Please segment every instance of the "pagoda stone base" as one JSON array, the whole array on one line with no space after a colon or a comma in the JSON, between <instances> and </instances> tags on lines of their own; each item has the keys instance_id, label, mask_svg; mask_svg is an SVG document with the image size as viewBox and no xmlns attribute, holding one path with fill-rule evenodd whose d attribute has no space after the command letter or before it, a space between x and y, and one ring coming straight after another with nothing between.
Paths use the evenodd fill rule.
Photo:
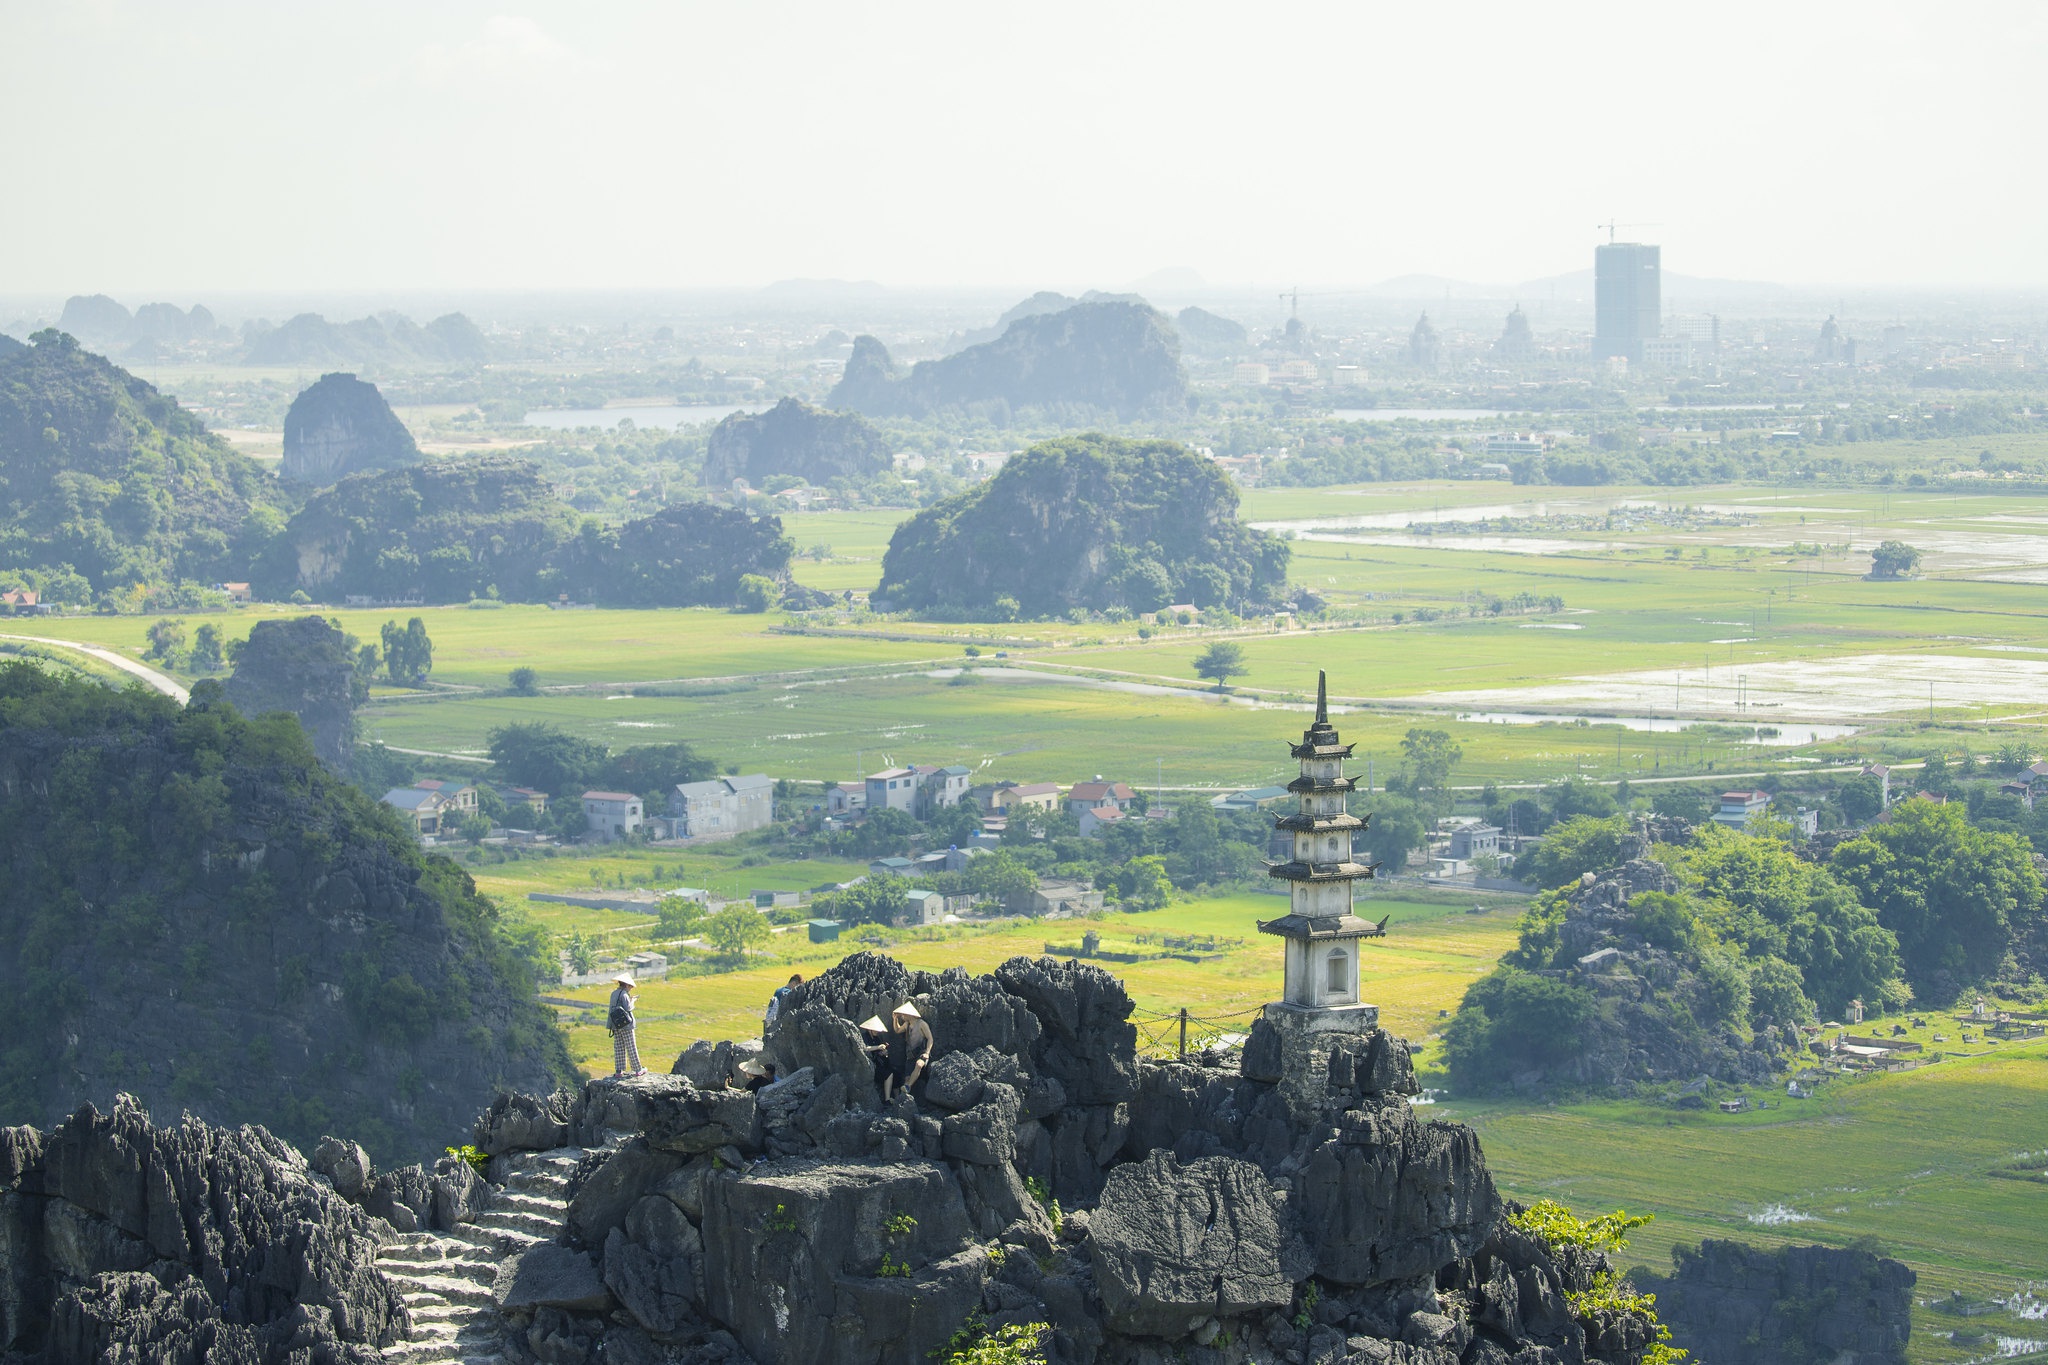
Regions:
<instances>
[{"instance_id":1,"label":"pagoda stone base","mask_svg":"<svg viewBox=\"0 0 2048 1365\"><path fill-rule=\"evenodd\" d=\"M1330 1065L1332 1052L1360 1053L1377 1032L1378 1008L1371 1004L1310 1008L1277 1001L1266 1005L1246 1050L1247 1076L1254 1068L1267 1073L1254 1078L1274 1082L1295 1115L1305 1119L1318 1114L1331 1094Z\"/></svg>"}]
</instances>

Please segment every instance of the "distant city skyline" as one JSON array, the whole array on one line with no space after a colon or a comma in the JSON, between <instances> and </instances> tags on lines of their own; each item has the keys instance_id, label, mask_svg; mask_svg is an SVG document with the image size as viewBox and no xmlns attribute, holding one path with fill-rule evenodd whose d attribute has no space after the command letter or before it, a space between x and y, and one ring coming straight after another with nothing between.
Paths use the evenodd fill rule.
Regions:
<instances>
[{"instance_id":1,"label":"distant city skyline","mask_svg":"<svg viewBox=\"0 0 2048 1365\"><path fill-rule=\"evenodd\" d=\"M0 142L0 294L196 297L234 292L756 287L787 278L873 280L891 288L1123 287L1165 268L1193 270L1213 287L1320 281L1362 286L1412 274L1503 285L1585 269L1610 217L1683 276L1841 287L2048 286L2048 188L2012 157L2048 47L2048 8L2030 3L1731 5L1677 11L1618 5L1288 6L1044 4L1025 13L909 3L882 12L802 1L772 8L368 1L342 7L0 0L0 115L17 134Z\"/></svg>"}]
</instances>

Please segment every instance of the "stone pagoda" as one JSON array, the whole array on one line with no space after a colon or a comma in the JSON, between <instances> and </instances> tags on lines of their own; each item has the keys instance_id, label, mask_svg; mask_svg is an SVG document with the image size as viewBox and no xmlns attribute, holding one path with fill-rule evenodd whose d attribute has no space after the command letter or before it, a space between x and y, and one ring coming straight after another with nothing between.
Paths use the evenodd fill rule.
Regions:
<instances>
[{"instance_id":1,"label":"stone pagoda","mask_svg":"<svg viewBox=\"0 0 2048 1365\"><path fill-rule=\"evenodd\" d=\"M1346 799L1356 783L1341 770L1352 752L1329 722L1325 674L1319 673L1315 721L1291 751L1302 773L1287 789L1298 796L1299 809L1276 820L1276 827L1293 835L1292 859L1269 866L1269 875L1290 884L1291 914L1257 924L1260 931L1285 939L1285 998L1264 1007L1264 1019L1291 1041L1288 1052L1304 1046L1321 1053L1337 1040L1312 1035L1365 1035L1377 1028L1377 1007L1360 1001L1360 952L1362 939L1384 936L1386 920L1374 923L1353 915L1353 882L1374 876L1374 866L1354 859L1352 839L1368 822L1348 812Z\"/></svg>"}]
</instances>

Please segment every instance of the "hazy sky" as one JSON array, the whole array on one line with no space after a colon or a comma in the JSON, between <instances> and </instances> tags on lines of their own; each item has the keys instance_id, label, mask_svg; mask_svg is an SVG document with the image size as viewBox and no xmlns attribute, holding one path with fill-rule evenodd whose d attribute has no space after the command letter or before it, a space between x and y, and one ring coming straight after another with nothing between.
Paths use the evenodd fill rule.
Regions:
<instances>
[{"instance_id":1,"label":"hazy sky","mask_svg":"<svg viewBox=\"0 0 2048 1365\"><path fill-rule=\"evenodd\" d=\"M1367 3L774 3L302 0L0 0L0 294L94 292L183 298L239 290L753 285L792 276L874 279L892 285L1117 286L1164 267L1191 267L1211 282L1366 282L1414 272L1507 283L1587 266L1597 221L1640 222L1674 272L1790 282L2048 284L2048 184L2039 160L2048 3L2010 3L1527 4Z\"/></svg>"}]
</instances>

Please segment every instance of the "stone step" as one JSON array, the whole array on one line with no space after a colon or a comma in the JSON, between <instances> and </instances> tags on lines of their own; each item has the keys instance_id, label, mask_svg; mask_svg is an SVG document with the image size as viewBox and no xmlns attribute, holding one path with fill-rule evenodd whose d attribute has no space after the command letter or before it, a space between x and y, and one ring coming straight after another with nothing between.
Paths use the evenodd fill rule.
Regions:
<instances>
[{"instance_id":1,"label":"stone step","mask_svg":"<svg viewBox=\"0 0 2048 1365\"><path fill-rule=\"evenodd\" d=\"M516 1189L508 1189L497 1194L486 1212L515 1211L532 1213L551 1218L559 1222L565 1214L568 1205L566 1200L548 1197Z\"/></svg>"},{"instance_id":2,"label":"stone step","mask_svg":"<svg viewBox=\"0 0 2048 1365\"><path fill-rule=\"evenodd\" d=\"M464 1224L454 1235L460 1240L482 1251L501 1257L519 1253L536 1244L554 1240L554 1234L559 1231L559 1225L546 1235L509 1228L487 1228Z\"/></svg>"},{"instance_id":3,"label":"stone step","mask_svg":"<svg viewBox=\"0 0 2048 1365\"><path fill-rule=\"evenodd\" d=\"M415 1295L436 1296L450 1304L466 1304L476 1306L494 1306L494 1300L489 1286L476 1281L448 1276L419 1277L415 1282L418 1287L410 1291L401 1291L409 1305Z\"/></svg>"},{"instance_id":4,"label":"stone step","mask_svg":"<svg viewBox=\"0 0 2048 1365\"><path fill-rule=\"evenodd\" d=\"M562 1230L563 1220L559 1214L547 1214L514 1208L495 1208L480 1215L472 1221L471 1226L489 1231L509 1230L523 1232L539 1237L551 1238Z\"/></svg>"}]
</instances>

